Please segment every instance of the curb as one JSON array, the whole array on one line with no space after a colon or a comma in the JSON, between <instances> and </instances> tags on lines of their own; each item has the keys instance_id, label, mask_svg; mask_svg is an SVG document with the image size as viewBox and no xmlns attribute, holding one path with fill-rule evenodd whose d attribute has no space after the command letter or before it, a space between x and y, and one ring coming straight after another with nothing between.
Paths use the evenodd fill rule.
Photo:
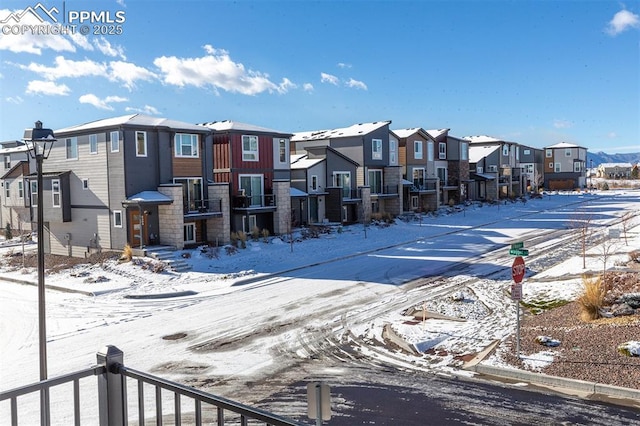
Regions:
<instances>
[{"instance_id":1,"label":"curb","mask_svg":"<svg viewBox=\"0 0 640 426\"><path fill-rule=\"evenodd\" d=\"M95 296L100 293L91 292L53 285L45 284L46 289L54 290L67 293L76 293L88 296ZM17 279L9 277L1 277L0 281L4 281L11 282L19 284L33 286L37 287L39 283L36 283L29 281Z\"/></svg>"}]
</instances>

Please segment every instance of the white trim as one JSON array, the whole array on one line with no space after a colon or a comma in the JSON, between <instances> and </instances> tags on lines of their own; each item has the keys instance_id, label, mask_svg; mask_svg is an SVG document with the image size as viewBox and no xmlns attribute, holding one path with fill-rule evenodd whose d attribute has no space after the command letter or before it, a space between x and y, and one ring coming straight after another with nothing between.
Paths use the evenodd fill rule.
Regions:
<instances>
[{"instance_id":1,"label":"white trim","mask_svg":"<svg viewBox=\"0 0 640 426\"><path fill-rule=\"evenodd\" d=\"M122 211L120 210L115 210L112 212L113 222L113 226L117 228L123 228ZM119 220L116 219L119 218Z\"/></svg>"},{"instance_id":2,"label":"white trim","mask_svg":"<svg viewBox=\"0 0 640 426\"><path fill-rule=\"evenodd\" d=\"M136 157L147 157L147 132L145 131L135 131ZM140 134L143 135L143 141L142 139L143 144L141 147L139 144L140 142L138 138ZM140 148L142 148L144 152L140 152Z\"/></svg>"}]
</instances>

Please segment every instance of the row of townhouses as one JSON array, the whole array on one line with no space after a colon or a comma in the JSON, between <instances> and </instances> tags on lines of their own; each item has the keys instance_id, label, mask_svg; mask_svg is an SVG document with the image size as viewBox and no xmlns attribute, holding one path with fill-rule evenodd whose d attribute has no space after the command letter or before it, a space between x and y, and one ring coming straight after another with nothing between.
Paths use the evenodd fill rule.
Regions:
<instances>
[{"instance_id":1,"label":"row of townhouses","mask_svg":"<svg viewBox=\"0 0 640 426\"><path fill-rule=\"evenodd\" d=\"M232 121L219 121L195 124L136 114L90 122L53 131L57 140L43 164L43 200L38 206L36 168L24 141L3 142L0 148L3 164L0 218L3 228L34 230L38 207L43 209L45 252L80 257L105 250L121 250L126 244L142 250L153 245L167 245L179 248L204 244L227 244L233 231L268 230L270 234L284 234L294 227L325 223L351 223L370 220L376 212L395 216L408 212L427 212L452 203L515 197L539 188L570 189L585 187L586 149L566 142L540 149L487 137L453 137L448 129L426 130L421 128L391 129L391 121L363 123L337 129L290 133Z\"/></svg>"}]
</instances>

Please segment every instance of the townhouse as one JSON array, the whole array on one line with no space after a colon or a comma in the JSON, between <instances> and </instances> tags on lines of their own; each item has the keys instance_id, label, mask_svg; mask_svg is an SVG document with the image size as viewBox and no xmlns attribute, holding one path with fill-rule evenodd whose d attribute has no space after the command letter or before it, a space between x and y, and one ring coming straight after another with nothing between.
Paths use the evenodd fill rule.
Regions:
<instances>
[{"instance_id":1,"label":"townhouse","mask_svg":"<svg viewBox=\"0 0 640 426\"><path fill-rule=\"evenodd\" d=\"M541 149L522 145L518 145L519 157L519 161L518 166L521 170L522 176L523 187L526 192L536 192L543 186L544 178L543 150Z\"/></svg>"},{"instance_id":2,"label":"townhouse","mask_svg":"<svg viewBox=\"0 0 640 426\"><path fill-rule=\"evenodd\" d=\"M587 149L578 145L564 142L544 147L544 188L550 190L569 190L586 187L586 165Z\"/></svg>"},{"instance_id":3,"label":"townhouse","mask_svg":"<svg viewBox=\"0 0 640 426\"><path fill-rule=\"evenodd\" d=\"M216 241L223 242L228 241L228 217L225 213L227 186L212 183L212 152L209 138L210 130L202 126L161 118L133 114L101 120L56 130L55 135L58 140L44 164L43 206L36 206L44 209L46 234L46 252L82 257L103 250L120 250L127 244L143 252L148 245L168 245L180 249L186 246Z\"/></svg>"},{"instance_id":4,"label":"townhouse","mask_svg":"<svg viewBox=\"0 0 640 426\"><path fill-rule=\"evenodd\" d=\"M229 213L231 218L230 230L250 233L257 229L261 231L266 229L270 233L281 234L287 232L291 225L292 212L291 199L290 139L291 134L245 123L226 120L201 123L212 132L213 160L213 182L228 185L228 191L225 195L231 201Z\"/></svg>"},{"instance_id":5,"label":"townhouse","mask_svg":"<svg viewBox=\"0 0 640 426\"><path fill-rule=\"evenodd\" d=\"M391 121L382 121L378 122L361 123L342 128L294 133L291 140L293 154L306 154L308 148L319 146L328 146L357 164L354 175L354 170L332 170L331 174L327 173L325 187L329 193L325 208L327 212L340 212L340 221L350 223L362 220L369 221L373 213L387 213L395 216L401 213L403 204L401 187L402 183L401 168L398 161L398 141L389 128ZM328 219L333 221L338 217L332 217Z\"/></svg>"},{"instance_id":6,"label":"townhouse","mask_svg":"<svg viewBox=\"0 0 640 426\"><path fill-rule=\"evenodd\" d=\"M34 160L30 157L27 146L23 141L7 141L0 143L0 154L2 161L0 180L0 225L4 230L8 225L11 230L29 232L34 229L33 225L34 221L30 207L30 202L28 190L31 170L35 170Z\"/></svg>"},{"instance_id":7,"label":"townhouse","mask_svg":"<svg viewBox=\"0 0 640 426\"><path fill-rule=\"evenodd\" d=\"M487 136L474 136L463 138L470 142L469 149L469 165L474 182L470 189L469 187L471 199L496 200L500 198L510 198L522 195L524 185L520 165L520 151L517 143L494 138Z\"/></svg>"}]
</instances>

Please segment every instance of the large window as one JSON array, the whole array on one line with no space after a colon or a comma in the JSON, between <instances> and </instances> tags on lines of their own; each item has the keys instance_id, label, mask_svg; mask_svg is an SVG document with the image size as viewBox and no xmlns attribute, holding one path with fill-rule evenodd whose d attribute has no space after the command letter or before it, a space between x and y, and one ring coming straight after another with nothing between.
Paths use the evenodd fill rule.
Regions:
<instances>
[{"instance_id":1,"label":"large window","mask_svg":"<svg viewBox=\"0 0 640 426\"><path fill-rule=\"evenodd\" d=\"M414 141L414 159L422 159L423 157L423 142L421 141Z\"/></svg>"},{"instance_id":2,"label":"large window","mask_svg":"<svg viewBox=\"0 0 640 426\"><path fill-rule=\"evenodd\" d=\"M60 192L60 180L58 179L53 179L52 182L52 206L55 207L60 207L61 205Z\"/></svg>"},{"instance_id":3,"label":"large window","mask_svg":"<svg viewBox=\"0 0 640 426\"><path fill-rule=\"evenodd\" d=\"M389 151L390 155L389 158L389 162L392 166L393 165L397 163L397 141L395 140L390 140L389 145Z\"/></svg>"},{"instance_id":4,"label":"large window","mask_svg":"<svg viewBox=\"0 0 640 426\"><path fill-rule=\"evenodd\" d=\"M117 131L112 131L114 132L110 132L110 142L111 152L118 152L119 150L119 132Z\"/></svg>"},{"instance_id":5,"label":"large window","mask_svg":"<svg viewBox=\"0 0 640 426\"><path fill-rule=\"evenodd\" d=\"M350 178L350 172L333 172L333 186L342 188L342 193L344 198L350 198L351 187Z\"/></svg>"},{"instance_id":6,"label":"large window","mask_svg":"<svg viewBox=\"0 0 640 426\"><path fill-rule=\"evenodd\" d=\"M30 183L31 201L31 205L35 208L38 204L38 196L37 191L38 193L38 188L37 181L33 180Z\"/></svg>"},{"instance_id":7,"label":"large window","mask_svg":"<svg viewBox=\"0 0 640 426\"><path fill-rule=\"evenodd\" d=\"M258 140L258 136L254 136L242 135L242 157L243 161L259 161Z\"/></svg>"},{"instance_id":8,"label":"large window","mask_svg":"<svg viewBox=\"0 0 640 426\"><path fill-rule=\"evenodd\" d=\"M437 168L437 175L442 185L446 185L447 183L448 176L447 169L445 168Z\"/></svg>"},{"instance_id":9,"label":"large window","mask_svg":"<svg viewBox=\"0 0 640 426\"><path fill-rule=\"evenodd\" d=\"M380 139L372 139L372 159L377 160L381 160L382 158L382 140Z\"/></svg>"},{"instance_id":10,"label":"large window","mask_svg":"<svg viewBox=\"0 0 640 426\"><path fill-rule=\"evenodd\" d=\"M379 194L383 193L383 175L382 170L369 170L369 182L370 190L372 194Z\"/></svg>"},{"instance_id":11,"label":"large window","mask_svg":"<svg viewBox=\"0 0 640 426\"><path fill-rule=\"evenodd\" d=\"M196 234L195 223L191 222L192 223L185 223L184 226L184 243L195 243L196 241Z\"/></svg>"},{"instance_id":12,"label":"large window","mask_svg":"<svg viewBox=\"0 0 640 426\"><path fill-rule=\"evenodd\" d=\"M73 137L71 138L66 138L65 140L66 154L66 158L69 159L78 159L78 144L77 137Z\"/></svg>"},{"instance_id":13,"label":"large window","mask_svg":"<svg viewBox=\"0 0 640 426\"><path fill-rule=\"evenodd\" d=\"M462 142L460 146L461 151L460 158L460 159L464 161L468 160L468 143L464 142Z\"/></svg>"},{"instance_id":14,"label":"large window","mask_svg":"<svg viewBox=\"0 0 640 426\"><path fill-rule=\"evenodd\" d=\"M90 151L91 154L97 154L98 152L98 139L96 134L91 134L93 135L89 135L89 139Z\"/></svg>"},{"instance_id":15,"label":"large window","mask_svg":"<svg viewBox=\"0 0 640 426\"><path fill-rule=\"evenodd\" d=\"M183 188L183 206L185 212L191 212L198 211L203 205L202 201L203 199L202 178L175 178L173 183L181 184Z\"/></svg>"},{"instance_id":16,"label":"large window","mask_svg":"<svg viewBox=\"0 0 640 426\"><path fill-rule=\"evenodd\" d=\"M185 134L177 133L175 136L175 157L181 157L196 158L199 156L198 151L198 136L195 134Z\"/></svg>"},{"instance_id":17,"label":"large window","mask_svg":"<svg viewBox=\"0 0 640 426\"><path fill-rule=\"evenodd\" d=\"M240 191L245 193L243 194L249 198L250 206L261 206L264 204L263 199L263 175L240 175Z\"/></svg>"},{"instance_id":18,"label":"large window","mask_svg":"<svg viewBox=\"0 0 640 426\"><path fill-rule=\"evenodd\" d=\"M446 143L442 142L440 142L439 145L439 159L446 159Z\"/></svg>"},{"instance_id":19,"label":"large window","mask_svg":"<svg viewBox=\"0 0 640 426\"><path fill-rule=\"evenodd\" d=\"M430 142L427 142L427 159L429 162L434 161L434 144L432 141L428 141Z\"/></svg>"},{"instance_id":20,"label":"large window","mask_svg":"<svg viewBox=\"0 0 640 426\"><path fill-rule=\"evenodd\" d=\"M413 171L413 183L416 188L420 189L424 189L425 183L425 169L423 168L414 168Z\"/></svg>"},{"instance_id":21,"label":"large window","mask_svg":"<svg viewBox=\"0 0 640 426\"><path fill-rule=\"evenodd\" d=\"M146 157L147 155L147 133L143 131L136 131L135 136L136 134L136 156L139 157Z\"/></svg>"}]
</instances>

